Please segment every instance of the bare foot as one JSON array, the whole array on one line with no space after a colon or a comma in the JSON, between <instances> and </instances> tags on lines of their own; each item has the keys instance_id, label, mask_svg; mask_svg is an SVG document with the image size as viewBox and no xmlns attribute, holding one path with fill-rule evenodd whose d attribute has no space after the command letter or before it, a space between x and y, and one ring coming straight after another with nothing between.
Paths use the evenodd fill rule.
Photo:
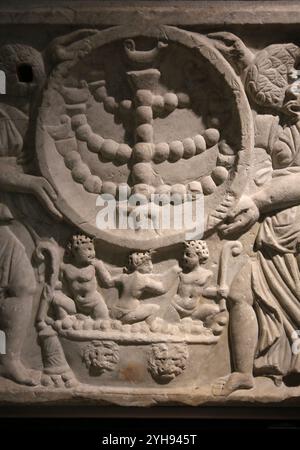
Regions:
<instances>
[{"instance_id":1,"label":"bare foot","mask_svg":"<svg viewBox=\"0 0 300 450\"><path fill-rule=\"evenodd\" d=\"M35 386L40 384L41 376L41 372L34 370L27 369L20 361L5 360L0 367L0 375L4 377L8 378L17 383L30 386Z\"/></svg>"},{"instance_id":2,"label":"bare foot","mask_svg":"<svg viewBox=\"0 0 300 450\"><path fill-rule=\"evenodd\" d=\"M213 316L208 317L206 321L204 323L205 327L211 328L212 331L214 335L218 335L222 334L224 328L228 321L228 315L227 311L222 311L217 314Z\"/></svg>"},{"instance_id":3,"label":"bare foot","mask_svg":"<svg viewBox=\"0 0 300 450\"><path fill-rule=\"evenodd\" d=\"M78 383L74 375L71 371L67 371L62 374L42 374L42 377L41 384L46 387L69 388L76 386Z\"/></svg>"},{"instance_id":4,"label":"bare foot","mask_svg":"<svg viewBox=\"0 0 300 450\"><path fill-rule=\"evenodd\" d=\"M212 394L215 396L228 396L233 392L240 389L250 389L254 387L253 376L249 374L245 374L238 372L234 372L226 377L219 378L212 386Z\"/></svg>"}]
</instances>

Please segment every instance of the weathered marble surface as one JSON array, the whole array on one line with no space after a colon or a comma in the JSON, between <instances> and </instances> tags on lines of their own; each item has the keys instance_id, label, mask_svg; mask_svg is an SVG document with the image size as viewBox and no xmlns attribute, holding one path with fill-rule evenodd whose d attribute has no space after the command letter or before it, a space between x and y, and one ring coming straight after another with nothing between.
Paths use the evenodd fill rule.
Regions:
<instances>
[{"instance_id":1,"label":"weathered marble surface","mask_svg":"<svg viewBox=\"0 0 300 450\"><path fill-rule=\"evenodd\" d=\"M199 405L300 404L300 265L299 252L300 220L300 48L296 30L300 17L296 2L149 2L99 2L52 2L34 2L30 11L13 4L0 7L0 68L6 79L6 92L0 100L0 404L82 404L150 406L158 404ZM176 217L185 215L178 205L195 206L198 198L203 199L203 232L189 239L189 225L162 227L159 220L166 206ZM106 228L100 220L100 196L109 195L118 213L125 210L120 194L142 201L131 206L124 217L131 217L135 226ZM145 230L136 219L152 204L144 219L151 227Z\"/></svg>"}]
</instances>

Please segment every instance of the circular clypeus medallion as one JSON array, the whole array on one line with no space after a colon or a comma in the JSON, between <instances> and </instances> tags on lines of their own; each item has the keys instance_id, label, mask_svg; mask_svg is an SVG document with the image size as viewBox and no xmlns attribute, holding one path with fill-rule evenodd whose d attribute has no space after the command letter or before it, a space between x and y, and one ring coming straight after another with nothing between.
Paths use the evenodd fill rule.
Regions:
<instances>
[{"instance_id":1,"label":"circular clypeus medallion","mask_svg":"<svg viewBox=\"0 0 300 450\"><path fill-rule=\"evenodd\" d=\"M153 28L146 31L132 30L127 27L116 27L99 32L88 38L88 51L83 54L74 50L74 59L59 64L52 72L43 95L37 129L38 158L41 171L58 192L57 206L68 220L88 234L115 244L131 248L155 248L182 241L187 230L186 221L163 227L158 219L166 207L176 210L177 218L185 209L178 209L178 204L192 204L201 199L204 229L209 230L217 226L225 216L228 209L241 194L247 181L247 171L253 140L252 116L242 85L232 69L218 51L213 48L206 37L166 26L159 29ZM120 217L139 216L141 203L147 210L147 228L116 220L111 227L99 222L99 215L107 206L103 198L110 199Z\"/></svg>"}]
</instances>

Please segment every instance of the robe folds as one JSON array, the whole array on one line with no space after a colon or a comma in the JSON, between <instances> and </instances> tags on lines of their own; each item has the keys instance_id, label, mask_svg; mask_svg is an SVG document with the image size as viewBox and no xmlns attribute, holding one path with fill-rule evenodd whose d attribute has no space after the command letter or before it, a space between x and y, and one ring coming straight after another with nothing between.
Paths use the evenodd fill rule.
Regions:
<instances>
[{"instance_id":1,"label":"robe folds","mask_svg":"<svg viewBox=\"0 0 300 450\"><path fill-rule=\"evenodd\" d=\"M300 257L300 208L298 205L274 213L263 220L256 239L256 260L252 262L252 287L255 299L254 306L258 322L259 332L254 372L257 374L266 375L286 375L292 373L300 373L300 355L293 345L295 339L300 338L300 273L299 269ZM287 176L292 173L300 173L300 166L291 166L286 168L273 170L272 178ZM293 157L293 163L298 155L299 145L291 145ZM294 133L289 130L290 137Z\"/></svg>"}]
</instances>

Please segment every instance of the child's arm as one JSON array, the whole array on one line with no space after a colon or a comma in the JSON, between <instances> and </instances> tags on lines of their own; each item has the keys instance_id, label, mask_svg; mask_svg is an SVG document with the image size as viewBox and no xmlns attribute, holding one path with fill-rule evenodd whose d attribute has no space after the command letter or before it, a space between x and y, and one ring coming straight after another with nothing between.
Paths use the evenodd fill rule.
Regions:
<instances>
[{"instance_id":1,"label":"child's arm","mask_svg":"<svg viewBox=\"0 0 300 450\"><path fill-rule=\"evenodd\" d=\"M218 294L218 288L215 286L208 286L203 289L203 296L209 298L216 298Z\"/></svg>"},{"instance_id":2,"label":"child's arm","mask_svg":"<svg viewBox=\"0 0 300 450\"><path fill-rule=\"evenodd\" d=\"M159 280L160 283L163 284L164 292L164 293L171 289L174 284L177 280L179 275L182 271L182 269L176 264L161 274L156 274L152 275L152 279L155 280Z\"/></svg>"},{"instance_id":3,"label":"child's arm","mask_svg":"<svg viewBox=\"0 0 300 450\"><path fill-rule=\"evenodd\" d=\"M151 294L156 295L161 295L165 293L166 291L165 287L164 287L162 282L154 280L151 276L146 277L149 278L146 282L144 286L144 290Z\"/></svg>"},{"instance_id":4,"label":"child's arm","mask_svg":"<svg viewBox=\"0 0 300 450\"><path fill-rule=\"evenodd\" d=\"M58 279L55 285L55 290L62 290L63 286L63 281L67 281L65 279L65 265L63 262L60 266L58 277Z\"/></svg>"},{"instance_id":5,"label":"child's arm","mask_svg":"<svg viewBox=\"0 0 300 450\"><path fill-rule=\"evenodd\" d=\"M94 265L95 268L98 281L102 282L105 287L109 288L111 287L115 287L120 281L118 276L114 277L112 276L101 260L95 260Z\"/></svg>"},{"instance_id":6,"label":"child's arm","mask_svg":"<svg viewBox=\"0 0 300 450\"><path fill-rule=\"evenodd\" d=\"M211 298L215 298L218 296L219 290L217 286L214 286L210 285L205 287L204 286L202 294L204 297ZM205 273L204 281L204 285L208 283L208 282L211 278L213 274L212 273L210 270L207 270L207 273Z\"/></svg>"},{"instance_id":7,"label":"child's arm","mask_svg":"<svg viewBox=\"0 0 300 450\"><path fill-rule=\"evenodd\" d=\"M59 272L58 279L55 286L55 291L59 291L63 293L67 296L71 298L72 298L72 290L70 286L70 280L68 272L69 269L70 271L70 265L63 263L61 263Z\"/></svg>"}]
</instances>

